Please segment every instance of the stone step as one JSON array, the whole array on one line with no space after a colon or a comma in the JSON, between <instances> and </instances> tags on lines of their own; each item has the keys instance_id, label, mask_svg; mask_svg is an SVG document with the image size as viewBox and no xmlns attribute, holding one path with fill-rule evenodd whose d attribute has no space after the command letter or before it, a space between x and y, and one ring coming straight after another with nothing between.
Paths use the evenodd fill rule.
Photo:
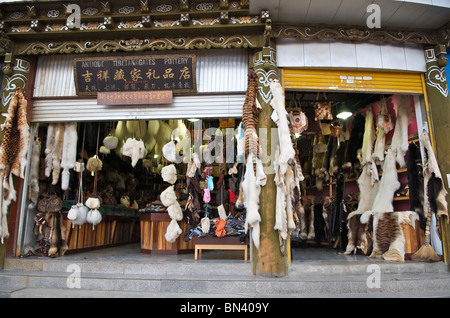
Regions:
<instances>
[{"instance_id":1,"label":"stone step","mask_svg":"<svg viewBox=\"0 0 450 318\"><path fill-rule=\"evenodd\" d=\"M98 273L148 275L157 275L163 277L177 275L195 275L218 276L226 275L241 276L253 276L251 262L211 262L206 261L184 262L180 261L162 262L113 261L69 259L60 258L58 259L38 258L21 259L17 258L6 258L5 263L5 270L39 271L48 272L61 272L66 273L71 266L77 266L82 273ZM367 276L371 269L370 265L377 265L382 274L410 274L433 273L449 273L449 267L442 262L428 263L408 261L404 263L396 263L375 260L371 262L326 262L292 263L289 267L288 277L294 277L308 275L334 276L339 275L360 275Z\"/></svg>"},{"instance_id":2,"label":"stone step","mask_svg":"<svg viewBox=\"0 0 450 318\"><path fill-rule=\"evenodd\" d=\"M109 292L131 292L198 295L213 297L212 295L234 295L238 297L270 297L280 295L291 295L297 297L304 295L318 295L361 294L374 295L378 293L427 292L443 292L447 295L450 288L450 275L446 273L396 274L381 274L379 284L373 288L369 288L367 283L369 275L314 275L310 274L276 278L268 278L251 275L194 275L182 274L165 276L146 274L90 273L82 272L79 279L81 290L105 292L105 298ZM68 290L68 280L72 273L62 272L5 270L0 272L0 286L7 286L12 290L11 294L23 289L55 289Z\"/></svg>"}]
</instances>

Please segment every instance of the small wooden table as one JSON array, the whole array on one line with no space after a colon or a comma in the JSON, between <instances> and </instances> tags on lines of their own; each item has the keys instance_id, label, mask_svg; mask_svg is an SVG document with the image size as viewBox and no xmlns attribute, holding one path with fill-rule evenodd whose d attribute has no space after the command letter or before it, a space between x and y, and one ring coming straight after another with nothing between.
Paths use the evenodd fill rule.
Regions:
<instances>
[{"instance_id":1,"label":"small wooden table","mask_svg":"<svg viewBox=\"0 0 450 318\"><path fill-rule=\"evenodd\" d=\"M202 250L244 250L244 261L247 262L248 256L248 247L247 242L240 242L239 237L198 237L194 238L195 246L194 260L201 259L201 254Z\"/></svg>"}]
</instances>

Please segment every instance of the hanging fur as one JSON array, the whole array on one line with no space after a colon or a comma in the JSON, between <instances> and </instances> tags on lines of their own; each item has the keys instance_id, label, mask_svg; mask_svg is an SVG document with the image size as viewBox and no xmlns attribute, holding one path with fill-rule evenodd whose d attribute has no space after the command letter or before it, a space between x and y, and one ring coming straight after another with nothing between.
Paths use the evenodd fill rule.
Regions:
<instances>
[{"instance_id":1,"label":"hanging fur","mask_svg":"<svg viewBox=\"0 0 450 318\"><path fill-rule=\"evenodd\" d=\"M386 134L385 132L382 128L378 127L376 129L376 138L374 150L373 155L372 153L372 158L375 162L375 163L380 165L384 162L384 158L385 144Z\"/></svg>"},{"instance_id":2,"label":"hanging fur","mask_svg":"<svg viewBox=\"0 0 450 318\"><path fill-rule=\"evenodd\" d=\"M379 182L372 183L372 178L368 171L370 166L366 165L363 170L357 182L358 183L360 196L357 210L352 212L347 216L348 222L348 242L345 254L349 254L356 251L358 249L362 250L366 254L368 251L368 245L367 232L365 229L368 223L368 219L364 223L360 221L360 217L367 211L371 210L373 203L379 188Z\"/></svg>"},{"instance_id":3,"label":"hanging fur","mask_svg":"<svg viewBox=\"0 0 450 318\"><path fill-rule=\"evenodd\" d=\"M424 201L424 212L426 218L429 212L435 213L438 219L439 218L445 215L448 223L448 211L446 198L447 192L444 185L438 163L434 154L428 132L424 130L420 137L420 139L424 147L425 152L424 159L423 171L425 191L424 192L425 196Z\"/></svg>"},{"instance_id":4,"label":"hanging fur","mask_svg":"<svg viewBox=\"0 0 450 318\"><path fill-rule=\"evenodd\" d=\"M379 187L372 206L371 209L372 212L393 212L393 200L395 191L399 189L400 185L396 168L396 152L390 148L387 153L383 167L383 174L379 183Z\"/></svg>"},{"instance_id":5,"label":"hanging fur","mask_svg":"<svg viewBox=\"0 0 450 318\"><path fill-rule=\"evenodd\" d=\"M61 162L64 143L64 139L65 125L63 124L58 124L58 125L55 132L55 142L54 146L53 151L51 154L52 166L52 185L56 185L59 180L59 178L61 170Z\"/></svg>"},{"instance_id":6,"label":"hanging fur","mask_svg":"<svg viewBox=\"0 0 450 318\"><path fill-rule=\"evenodd\" d=\"M67 190L69 184L70 178L70 174L69 169L73 169L76 162L77 150L77 139L78 141L77 128L76 123L69 123L65 124L63 145L61 163L61 167L63 170L61 176L61 190Z\"/></svg>"},{"instance_id":7,"label":"hanging fur","mask_svg":"<svg viewBox=\"0 0 450 318\"><path fill-rule=\"evenodd\" d=\"M118 139L117 137L112 135L108 135L103 139L103 143L104 147L110 150L116 149L116 148L118 145Z\"/></svg>"},{"instance_id":8,"label":"hanging fur","mask_svg":"<svg viewBox=\"0 0 450 318\"><path fill-rule=\"evenodd\" d=\"M423 216L424 216L423 204L424 196L424 189L423 168L421 155L420 150L414 142L409 144L407 164L407 171L409 191L409 199L410 205L412 210Z\"/></svg>"},{"instance_id":9,"label":"hanging fur","mask_svg":"<svg viewBox=\"0 0 450 318\"><path fill-rule=\"evenodd\" d=\"M103 162L99 159L97 155L92 156L94 157L89 158L86 164L86 169L91 172L91 175L94 176L96 171L101 171L103 167Z\"/></svg>"},{"instance_id":10,"label":"hanging fur","mask_svg":"<svg viewBox=\"0 0 450 318\"><path fill-rule=\"evenodd\" d=\"M168 207L176 202L177 198L174 190L174 186L169 186L168 188L163 191L160 195L160 200L163 205L167 207Z\"/></svg>"},{"instance_id":11,"label":"hanging fur","mask_svg":"<svg viewBox=\"0 0 450 318\"><path fill-rule=\"evenodd\" d=\"M145 153L145 146L142 140L137 140L133 138L128 138L123 146L122 156L126 156L131 157L131 163L132 167L135 167L138 161L138 160L143 158Z\"/></svg>"},{"instance_id":12,"label":"hanging fur","mask_svg":"<svg viewBox=\"0 0 450 318\"><path fill-rule=\"evenodd\" d=\"M362 147L364 136L365 118L361 113L357 113L353 118L349 140L346 144L345 155L344 153L345 159L342 168L345 170L351 170L355 165L358 161L358 152Z\"/></svg>"},{"instance_id":13,"label":"hanging fur","mask_svg":"<svg viewBox=\"0 0 450 318\"><path fill-rule=\"evenodd\" d=\"M165 235L165 238L168 242L173 243L174 243L179 236L182 232L182 231L177 222L175 219L172 219L172 220L167 228Z\"/></svg>"},{"instance_id":14,"label":"hanging fur","mask_svg":"<svg viewBox=\"0 0 450 318\"><path fill-rule=\"evenodd\" d=\"M102 218L101 214L98 210L100 207L100 201L98 198L90 197L92 198L88 198L85 204L90 210L87 212L86 221L91 224L92 224L92 228L94 231L95 225L99 224L102 220Z\"/></svg>"},{"instance_id":15,"label":"hanging fur","mask_svg":"<svg viewBox=\"0 0 450 318\"><path fill-rule=\"evenodd\" d=\"M17 198L13 183L13 174L24 179L24 171L26 164L26 158L29 136L29 128L27 120L27 101L24 95L23 89L17 88L8 106L7 116L5 122L2 126L4 132L0 147L0 173L1 181L0 191L1 195L0 200L1 209L0 226L0 236L2 244L4 239L9 237L7 218L7 214L10 203Z\"/></svg>"},{"instance_id":16,"label":"hanging fur","mask_svg":"<svg viewBox=\"0 0 450 318\"><path fill-rule=\"evenodd\" d=\"M166 166L161 169L161 176L163 180L163 181L173 184L177 181L177 172L174 164L173 164Z\"/></svg>"},{"instance_id":17,"label":"hanging fur","mask_svg":"<svg viewBox=\"0 0 450 318\"><path fill-rule=\"evenodd\" d=\"M250 153L247 159L245 175L244 176L244 180L242 183L242 188L244 195L244 205L247 212L245 224L246 232L248 229L249 224L252 229L252 239L254 244L257 249L259 249L260 235L260 229L259 225L261 218L259 212L259 201L260 189L261 185L258 181L256 177L255 173L253 169L253 153Z\"/></svg>"},{"instance_id":18,"label":"hanging fur","mask_svg":"<svg viewBox=\"0 0 450 318\"><path fill-rule=\"evenodd\" d=\"M270 87L273 97L270 104L274 110L271 116L272 120L277 124L278 128L278 134L280 150L278 161L280 168L280 173L285 174L288 168L288 160L295 160L295 151L293 147L290 135L289 124L287 115L288 115L285 109L285 100L283 92L283 88L278 80L274 80L270 83Z\"/></svg>"},{"instance_id":19,"label":"hanging fur","mask_svg":"<svg viewBox=\"0 0 450 318\"><path fill-rule=\"evenodd\" d=\"M36 137L33 142L31 157L30 170L29 196L31 202L29 207L34 207L37 203L39 195L39 169L40 161L41 147L41 143L40 138Z\"/></svg>"},{"instance_id":20,"label":"hanging fur","mask_svg":"<svg viewBox=\"0 0 450 318\"><path fill-rule=\"evenodd\" d=\"M400 168L406 168L405 155L409 147L408 140L408 128L410 117L411 110L410 103L410 95L400 95L398 102L397 115L394 133L392 138L391 147L396 153L396 160Z\"/></svg>"},{"instance_id":21,"label":"hanging fur","mask_svg":"<svg viewBox=\"0 0 450 318\"><path fill-rule=\"evenodd\" d=\"M249 158L252 153L253 167L254 172L256 175L256 160L260 158L259 138L256 131L256 127L258 122L258 117L260 110L257 106L257 92L258 78L255 72L252 69L248 76L247 90L243 108L242 123L243 123L245 143L245 158Z\"/></svg>"},{"instance_id":22,"label":"hanging fur","mask_svg":"<svg viewBox=\"0 0 450 318\"><path fill-rule=\"evenodd\" d=\"M171 205L167 208L167 211L171 219L175 219L177 221L181 221L183 218L183 213L180 205L177 201Z\"/></svg>"}]
</instances>

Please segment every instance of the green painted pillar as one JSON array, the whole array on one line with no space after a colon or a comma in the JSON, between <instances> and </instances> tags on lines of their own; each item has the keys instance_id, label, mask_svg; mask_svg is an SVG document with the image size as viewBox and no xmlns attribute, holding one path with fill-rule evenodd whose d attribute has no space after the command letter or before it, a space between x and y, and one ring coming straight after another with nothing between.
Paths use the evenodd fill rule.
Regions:
<instances>
[{"instance_id":1,"label":"green painted pillar","mask_svg":"<svg viewBox=\"0 0 450 318\"><path fill-rule=\"evenodd\" d=\"M449 192L449 187L447 175L450 175L450 146L448 140L450 133L450 104L448 84L446 80L445 72L445 68L447 61L445 57L446 49L445 45L437 45L436 47L425 48L426 68L427 69L425 78L429 107L428 114L431 123L432 141L436 154L436 156L441 172L446 190ZM444 260L446 264L450 264L449 259L449 252L450 240L449 236L450 228L448 221L443 219L441 225L443 240ZM447 202L450 203L450 192L446 197Z\"/></svg>"},{"instance_id":2,"label":"green painted pillar","mask_svg":"<svg viewBox=\"0 0 450 318\"><path fill-rule=\"evenodd\" d=\"M268 167L273 165L271 159L267 158L262 158L264 168L267 178L267 182L265 186L261 187L261 191L259 199L259 212L261 217L260 228L260 245L259 249L253 248L253 271L256 275L268 277L282 277L288 275L288 264L287 253L283 256L280 250L278 231L274 230L275 220L276 186L274 180L275 174L274 170ZM276 61L276 50L269 46L262 49L254 54L252 63L255 71L258 77L258 93L257 97L262 109L259 115L257 129L259 136L262 129L266 129L267 133L267 143L261 146L266 147L268 156L271 157L275 154L271 154L272 144L271 128L276 128L276 124L272 121L271 116L273 109L270 104L272 97L269 84L273 79L278 79L278 75Z\"/></svg>"}]
</instances>

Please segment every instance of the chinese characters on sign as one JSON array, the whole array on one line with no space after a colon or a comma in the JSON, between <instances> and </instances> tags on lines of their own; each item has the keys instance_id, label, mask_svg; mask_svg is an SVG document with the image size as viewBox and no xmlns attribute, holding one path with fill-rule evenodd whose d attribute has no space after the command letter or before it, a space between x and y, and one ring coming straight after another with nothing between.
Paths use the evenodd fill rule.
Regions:
<instances>
[{"instance_id":1,"label":"chinese characters on sign","mask_svg":"<svg viewBox=\"0 0 450 318\"><path fill-rule=\"evenodd\" d=\"M154 91L169 90L175 93L196 92L196 80L195 75L196 59L195 55L188 55L155 55L128 57L120 56L116 57L94 58L82 58L74 60L75 76L76 87L78 95L95 95L99 92L147 91Z\"/></svg>"}]
</instances>

